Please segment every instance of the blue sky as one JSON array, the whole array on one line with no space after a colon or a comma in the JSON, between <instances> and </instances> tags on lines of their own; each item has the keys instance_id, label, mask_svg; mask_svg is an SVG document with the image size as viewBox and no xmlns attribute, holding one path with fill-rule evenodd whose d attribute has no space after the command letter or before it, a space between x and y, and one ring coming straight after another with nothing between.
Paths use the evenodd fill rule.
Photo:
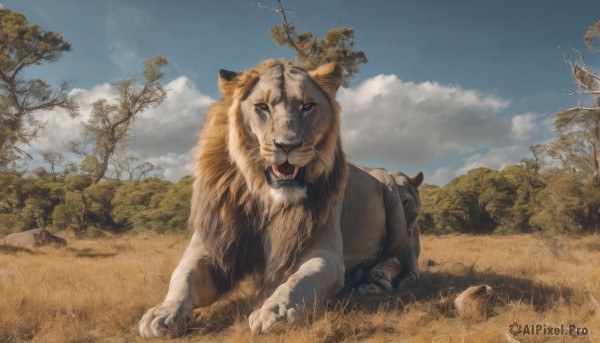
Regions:
<instances>
[{"instance_id":1,"label":"blue sky","mask_svg":"<svg viewBox=\"0 0 600 343\"><path fill-rule=\"evenodd\" d=\"M548 118L559 109L576 105L582 99L565 95L576 90L565 61L565 53L573 60L578 56L572 49L582 50L591 66L600 66L600 57L585 50L582 37L588 27L600 19L600 1L505 0L501 1L339 1L288 0L283 5L291 10L289 18L298 28L322 35L330 28L344 26L356 29L356 47L366 53L369 61L352 82L352 87L338 92L343 111L344 145L351 160L364 164L378 165L411 173L423 169L428 183L442 184L472 167L481 166L496 168L516 163L527 154L527 146L553 138ZM32 145L30 152L51 148L62 150L65 138L75 138L79 124L94 99L113 96L107 83L137 72L143 60L157 54L169 56L171 63L168 69L169 97L162 106L143 114L136 122L136 144L132 149L135 154L161 167L165 177L175 180L187 172L191 164L191 151L206 107L219 96L215 82L218 69L243 70L269 58L292 57L291 51L276 46L268 36L268 29L279 22L278 14L251 5L249 1L236 0L228 1L123 1L30 0L1 2L8 8L26 14L30 22L40 24L44 29L60 32L74 48L55 64L33 68L28 73L55 84L62 79L76 80L74 94L82 107L82 116L73 122L60 111L42 114L48 122L48 134ZM276 7L276 1L262 0L263 5Z\"/></svg>"}]
</instances>

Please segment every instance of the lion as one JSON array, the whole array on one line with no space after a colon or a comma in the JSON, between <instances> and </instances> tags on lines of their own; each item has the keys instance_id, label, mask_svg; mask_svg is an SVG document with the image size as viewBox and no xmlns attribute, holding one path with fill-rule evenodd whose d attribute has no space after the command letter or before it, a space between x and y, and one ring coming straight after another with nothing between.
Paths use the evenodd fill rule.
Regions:
<instances>
[{"instance_id":1,"label":"lion","mask_svg":"<svg viewBox=\"0 0 600 343\"><path fill-rule=\"evenodd\" d=\"M419 172L410 177L400 172L389 172L382 168L372 168L364 166L357 166L366 171L384 184L398 192L402 205L408 229L409 243L408 247L402 251L402 255L390 257L386 260L381 261L370 270L367 276L367 283L362 284L357 288L360 294L372 293L376 294L392 290L394 282L403 273L402 281L396 287L403 289L414 286L419 279L418 262L420 252L419 229L417 223L417 218L421 208L420 198L418 188L422 183L424 179L423 173ZM354 282L361 282L365 274L365 270L358 270L354 276L355 278Z\"/></svg>"},{"instance_id":2,"label":"lion","mask_svg":"<svg viewBox=\"0 0 600 343\"><path fill-rule=\"evenodd\" d=\"M331 298L342 289L346 275L358 268L368 268L393 256L401 256L410 247L406 221L399 194L366 172L348 163L342 148L340 121L340 107L336 99L336 93L343 80L341 68L335 63L328 63L310 72L286 62L270 60L241 73L223 70L219 71L218 84L223 97L209 108L197 145L189 226L193 233L189 245L171 277L169 289L163 302L145 313L139 323L140 334L145 337L180 336L193 318L193 309L210 305L229 292L246 276L259 275L265 301L249 315L249 326L253 333L265 332L278 322L292 321L313 304Z\"/></svg>"}]
</instances>

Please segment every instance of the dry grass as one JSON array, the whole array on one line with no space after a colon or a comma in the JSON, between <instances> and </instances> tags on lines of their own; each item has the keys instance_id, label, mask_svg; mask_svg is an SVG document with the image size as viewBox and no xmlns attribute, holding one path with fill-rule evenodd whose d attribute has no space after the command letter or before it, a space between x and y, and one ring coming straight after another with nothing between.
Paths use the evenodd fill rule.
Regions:
<instances>
[{"instance_id":1,"label":"dry grass","mask_svg":"<svg viewBox=\"0 0 600 343\"><path fill-rule=\"evenodd\" d=\"M356 296L346 293L322 307L308 309L303 319L292 325L280 325L268 335L251 336L247 328L247 315L257 305L252 290L252 282L245 282L238 292L207 309L199 310L197 321L179 341L270 342L343 342L349 341L382 342L500 342L508 332L508 327L512 322L558 326L574 324L589 329L588 335L579 337L536 335L514 337L523 342L600 342L600 310L590 314L589 292L600 299L600 238L596 236L577 238L548 238L523 235L502 237L445 236L441 237L425 236L422 240L422 277L419 288L380 296ZM72 240L68 249L15 249L0 245L0 342L141 342L137 335L137 322L146 309L160 302L166 291L170 275L187 243L186 237L148 235L135 237L117 237L87 241ZM472 322L456 317L451 304L455 296L467 287L481 283L489 284L495 289L494 309L485 321ZM436 263L426 268L427 258Z\"/></svg>"}]
</instances>

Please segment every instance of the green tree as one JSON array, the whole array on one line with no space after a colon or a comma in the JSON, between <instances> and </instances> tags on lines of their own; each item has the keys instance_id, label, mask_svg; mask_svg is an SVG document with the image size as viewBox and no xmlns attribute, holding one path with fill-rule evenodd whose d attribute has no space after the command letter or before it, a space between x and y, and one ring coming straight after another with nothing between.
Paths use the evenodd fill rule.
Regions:
<instances>
[{"instance_id":1,"label":"green tree","mask_svg":"<svg viewBox=\"0 0 600 343\"><path fill-rule=\"evenodd\" d=\"M52 211L53 207L60 202L61 193L56 191L54 184L45 178L39 178L25 177L16 173L0 173L0 226L5 233L20 231L36 228L43 228L50 224Z\"/></svg>"},{"instance_id":2,"label":"green tree","mask_svg":"<svg viewBox=\"0 0 600 343\"><path fill-rule=\"evenodd\" d=\"M23 188L24 186L25 180L20 173L14 172L5 172L0 174L0 211L7 213L15 212L19 209L23 207L25 199Z\"/></svg>"},{"instance_id":3,"label":"green tree","mask_svg":"<svg viewBox=\"0 0 600 343\"><path fill-rule=\"evenodd\" d=\"M149 230L164 231L165 223L168 218L163 218L155 212L160 206L161 202L172 185L169 181L151 178L147 180L126 182L117 190L113 199L113 209L114 220L118 227L126 231L131 230L138 231Z\"/></svg>"},{"instance_id":4,"label":"green tree","mask_svg":"<svg viewBox=\"0 0 600 343\"><path fill-rule=\"evenodd\" d=\"M92 185L85 189L85 194L88 205L88 211L86 214L86 221L94 225L98 229L106 230L116 232L120 230L115 223L113 217L113 209L112 202L118 188L122 186L121 181L107 180L106 181Z\"/></svg>"},{"instance_id":5,"label":"green tree","mask_svg":"<svg viewBox=\"0 0 600 343\"><path fill-rule=\"evenodd\" d=\"M458 232L473 233L477 234L494 232L502 223L502 219L509 214L514 204L513 202L515 191L504 175L498 171L485 168L477 168L471 170L465 175L454 178L450 183L441 188L433 186L422 187L420 191L423 207L420 217L420 223L425 231L431 231L439 233Z\"/></svg>"},{"instance_id":6,"label":"green tree","mask_svg":"<svg viewBox=\"0 0 600 343\"><path fill-rule=\"evenodd\" d=\"M68 143L72 151L85 157L85 169L93 175L93 183L97 183L105 177L111 161L115 154L125 149L133 143L133 136L131 126L137 115L150 107L155 107L162 103L166 97L166 91L161 82L165 75L162 69L167 65L168 61L166 57L156 56L144 62L141 83L138 77L134 76L115 82L113 86L117 94L117 99L114 104L105 99L100 99L92 104L91 118L82 125L82 139L78 141Z\"/></svg>"},{"instance_id":7,"label":"green tree","mask_svg":"<svg viewBox=\"0 0 600 343\"><path fill-rule=\"evenodd\" d=\"M421 201L421 211L417 219L420 231L424 233L448 233L444 231L445 225L436 225L441 222L441 220L437 206L441 200L444 192L442 188L436 185L422 184L419 189L419 193Z\"/></svg>"},{"instance_id":8,"label":"green tree","mask_svg":"<svg viewBox=\"0 0 600 343\"><path fill-rule=\"evenodd\" d=\"M141 159L133 155L129 155L121 158L115 158L115 168L118 180L120 179L122 174L126 176L128 180L138 180L143 179L156 168L152 163L145 161L139 160Z\"/></svg>"},{"instance_id":9,"label":"green tree","mask_svg":"<svg viewBox=\"0 0 600 343\"><path fill-rule=\"evenodd\" d=\"M588 48L593 51L596 50L594 47L597 42L599 37L600 37L600 21L599 21L594 24L594 25L590 26L584 36L584 39Z\"/></svg>"},{"instance_id":10,"label":"green tree","mask_svg":"<svg viewBox=\"0 0 600 343\"><path fill-rule=\"evenodd\" d=\"M81 215L82 211L82 204L80 201L80 196L72 192L68 192L65 196L65 202L54 207L52 215L52 220L53 226L60 230L72 230L78 233L78 229L83 226L83 219Z\"/></svg>"},{"instance_id":11,"label":"green tree","mask_svg":"<svg viewBox=\"0 0 600 343\"><path fill-rule=\"evenodd\" d=\"M586 218L589 218L588 208L586 205L591 199L587 198L593 193L586 192L586 186L581 181L579 177L576 173L558 169L554 169L546 172L545 179L546 187L540 191L539 196L541 206L532 216L529 223L537 230L545 232L549 234L578 233L584 230L586 225Z\"/></svg>"},{"instance_id":12,"label":"green tree","mask_svg":"<svg viewBox=\"0 0 600 343\"><path fill-rule=\"evenodd\" d=\"M41 155L44 161L50 165L50 172L54 181L56 181L56 167L63 166L67 162L67 158L63 153L50 149L44 151L41 151Z\"/></svg>"},{"instance_id":13,"label":"green tree","mask_svg":"<svg viewBox=\"0 0 600 343\"><path fill-rule=\"evenodd\" d=\"M65 109L73 116L77 114L77 104L65 94L71 86L69 82L62 82L57 89L53 89L44 81L40 79L27 79L23 76L31 66L55 62L66 52L70 51L71 47L70 43L64 41L60 34L49 31L43 31L38 25L29 23L23 14L14 12L3 6L0 10L0 170L8 168L10 164L23 155L28 156L21 146L27 145L40 135L44 127L44 123L35 117L33 113L43 110Z\"/></svg>"},{"instance_id":14,"label":"green tree","mask_svg":"<svg viewBox=\"0 0 600 343\"><path fill-rule=\"evenodd\" d=\"M189 217L192 192L193 177L189 176L184 176L178 183L171 185L169 189L161 200L156 209L148 215L154 220L150 227L159 232L169 231L174 232L181 231L187 228L187 222Z\"/></svg>"},{"instance_id":15,"label":"green tree","mask_svg":"<svg viewBox=\"0 0 600 343\"><path fill-rule=\"evenodd\" d=\"M86 231L88 224L89 201L86 190L91 186L93 179L88 175L75 175L65 179L64 186L64 202L54 208L53 215L53 225L60 229L69 229L79 234Z\"/></svg>"},{"instance_id":16,"label":"green tree","mask_svg":"<svg viewBox=\"0 0 600 343\"><path fill-rule=\"evenodd\" d=\"M563 169L574 171L582 176L582 178L586 178L591 186L596 188L600 188L600 107L590 108L577 107L572 109L566 110L559 113L555 116L555 131L558 137L548 145L548 154L555 159L561 161ZM598 98L595 106L600 106L600 98Z\"/></svg>"},{"instance_id":17,"label":"green tree","mask_svg":"<svg viewBox=\"0 0 600 343\"><path fill-rule=\"evenodd\" d=\"M272 9L280 15L282 24L270 28L270 36L278 46L284 46L294 50L296 59L295 63L309 70L314 69L323 64L335 61L342 67L344 78L343 86L348 87L352 78L358 73L360 64L364 64L368 62L366 55L363 51L358 51L354 49L354 30L346 27L333 28L326 33L324 38L319 37L308 31L297 33L295 24L288 22L286 12L280 0L278 0L279 5L279 9ZM258 7L265 7L257 3Z\"/></svg>"},{"instance_id":18,"label":"green tree","mask_svg":"<svg viewBox=\"0 0 600 343\"><path fill-rule=\"evenodd\" d=\"M573 75L577 83L579 90L572 94L583 94L590 95L595 99L591 105L574 107L561 111L555 115L554 126L557 138L548 145L546 154L560 162L564 173L573 173L575 178L587 184L584 198L588 200L583 206L581 213L587 216L580 224L585 231L597 231L600 227L600 77L584 61L582 55L577 61L569 63ZM586 43L591 51L600 31L600 21L589 28L585 36Z\"/></svg>"},{"instance_id":19,"label":"green tree","mask_svg":"<svg viewBox=\"0 0 600 343\"><path fill-rule=\"evenodd\" d=\"M529 222L532 215L540 209L539 200L539 193L545 186L543 178L539 173L531 169L534 164L535 159L523 159L521 165L506 166L500 172L505 179L512 195L512 204L506 208L505 213L499 220L499 226L496 231L502 233L531 232L533 229Z\"/></svg>"},{"instance_id":20,"label":"green tree","mask_svg":"<svg viewBox=\"0 0 600 343\"><path fill-rule=\"evenodd\" d=\"M125 181L115 192L112 203L114 219L117 229L123 231L139 231L150 230L162 233L169 231L174 232L181 231L186 228L189 215L193 180L191 176L186 176L175 184L165 180L154 178L138 181Z\"/></svg>"}]
</instances>

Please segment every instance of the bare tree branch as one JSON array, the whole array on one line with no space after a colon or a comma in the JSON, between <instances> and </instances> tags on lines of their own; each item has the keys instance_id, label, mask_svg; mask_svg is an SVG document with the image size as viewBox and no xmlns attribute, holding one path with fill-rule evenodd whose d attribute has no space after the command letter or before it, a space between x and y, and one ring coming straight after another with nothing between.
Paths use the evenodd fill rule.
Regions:
<instances>
[{"instance_id":1,"label":"bare tree branch","mask_svg":"<svg viewBox=\"0 0 600 343\"><path fill-rule=\"evenodd\" d=\"M82 135L87 142L83 146L87 145L90 152L87 156L90 165L95 167L87 169L94 170L94 183L98 182L105 177L111 161L116 162L114 155L130 146L135 138L131 125L134 121L137 115L148 108L157 106L165 100L167 91L160 82L165 75L161 70L168 62L166 58L161 56L156 56L144 62L143 73L144 80L140 86L137 77L128 77L116 82L112 86L117 91L118 97L114 103L110 103L105 99L96 100L92 105L91 117L82 126ZM72 151L83 151L82 145L72 141L71 145Z\"/></svg>"},{"instance_id":2,"label":"bare tree branch","mask_svg":"<svg viewBox=\"0 0 600 343\"><path fill-rule=\"evenodd\" d=\"M314 67L318 67L318 64L310 58L310 55L300 48L296 43L296 38L292 33L287 18L286 11L290 10L283 8L281 0L278 0L279 9L272 8L264 5L258 2L250 4L259 8L273 11L279 14L281 18L283 28L286 35L287 41L293 49Z\"/></svg>"},{"instance_id":3,"label":"bare tree branch","mask_svg":"<svg viewBox=\"0 0 600 343\"><path fill-rule=\"evenodd\" d=\"M295 40L290 31L290 26L287 20L286 14L286 10L282 6L281 0L278 0L279 8L278 13L281 15L282 23L288 39L288 41L301 56L306 60L311 63L314 68L319 66L311 59L309 57L303 50L299 48L295 42Z\"/></svg>"}]
</instances>

